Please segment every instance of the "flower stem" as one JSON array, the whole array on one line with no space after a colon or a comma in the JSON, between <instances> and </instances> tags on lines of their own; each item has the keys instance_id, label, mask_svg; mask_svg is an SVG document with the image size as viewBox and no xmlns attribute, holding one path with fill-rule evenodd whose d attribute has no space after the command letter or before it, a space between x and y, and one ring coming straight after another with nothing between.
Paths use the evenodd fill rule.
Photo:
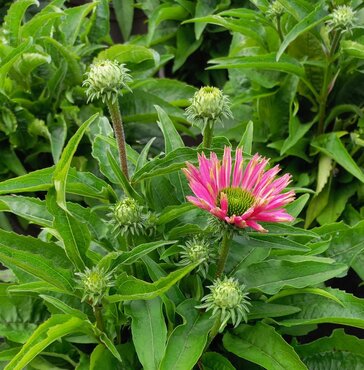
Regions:
<instances>
[{"instance_id":1,"label":"flower stem","mask_svg":"<svg viewBox=\"0 0 364 370\"><path fill-rule=\"evenodd\" d=\"M215 278L219 278L220 277L224 270L230 246L231 237L232 235L229 231L225 231L223 237L221 245L221 249L217 265L217 268Z\"/></svg>"},{"instance_id":2,"label":"flower stem","mask_svg":"<svg viewBox=\"0 0 364 370\"><path fill-rule=\"evenodd\" d=\"M122 117L120 112L118 100L117 99L113 102L111 99L107 99L107 104L110 114L112 122L118 147L120 161L122 170L126 178L129 179L128 173L127 160L126 152L125 137L123 126Z\"/></svg>"},{"instance_id":3,"label":"flower stem","mask_svg":"<svg viewBox=\"0 0 364 370\"><path fill-rule=\"evenodd\" d=\"M102 306L100 305L98 305L93 307L93 311L96 321L97 328L101 331L104 331L104 327L102 315Z\"/></svg>"},{"instance_id":4,"label":"flower stem","mask_svg":"<svg viewBox=\"0 0 364 370\"><path fill-rule=\"evenodd\" d=\"M204 351L207 351L208 349L208 348L218 333L221 325L221 312L220 315L219 313L215 319L215 321L213 327L212 327L208 337L208 340L205 347Z\"/></svg>"},{"instance_id":5,"label":"flower stem","mask_svg":"<svg viewBox=\"0 0 364 370\"><path fill-rule=\"evenodd\" d=\"M205 125L203 133L203 147L206 148L210 148L212 143L213 134L214 122L213 120L208 120Z\"/></svg>"}]
</instances>

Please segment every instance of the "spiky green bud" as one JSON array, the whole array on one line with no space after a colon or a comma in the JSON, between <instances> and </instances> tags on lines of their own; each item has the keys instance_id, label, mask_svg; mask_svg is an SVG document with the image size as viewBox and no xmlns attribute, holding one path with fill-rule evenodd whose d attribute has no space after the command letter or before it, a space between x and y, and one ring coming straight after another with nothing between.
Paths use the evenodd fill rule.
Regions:
<instances>
[{"instance_id":1,"label":"spiky green bud","mask_svg":"<svg viewBox=\"0 0 364 370\"><path fill-rule=\"evenodd\" d=\"M223 117L227 118L232 117L232 113L230 109L230 102L228 97L219 89L215 87L211 87L207 86L202 88L196 92L191 100L191 104L186 110L186 114L188 119L193 123L202 124L205 126L207 122L211 121L215 122L220 121Z\"/></svg>"},{"instance_id":2,"label":"spiky green bud","mask_svg":"<svg viewBox=\"0 0 364 370\"><path fill-rule=\"evenodd\" d=\"M330 17L330 19L327 23L330 29L333 30L339 30L342 32L351 31L351 30L355 25L354 26L355 18L355 13L351 7L347 5L340 5L333 11Z\"/></svg>"},{"instance_id":3,"label":"spiky green bud","mask_svg":"<svg viewBox=\"0 0 364 370\"><path fill-rule=\"evenodd\" d=\"M110 100L114 103L117 99L119 94L121 94L121 89L124 88L130 90L128 83L132 82L132 77L128 74L129 70L125 68L125 64L121 64L117 61L103 60L99 60L90 65L90 70L86 73L87 77L82 84L87 87L86 94L88 98L88 101L101 98L104 103L108 100Z\"/></svg>"},{"instance_id":4,"label":"spiky green bud","mask_svg":"<svg viewBox=\"0 0 364 370\"><path fill-rule=\"evenodd\" d=\"M78 285L78 289L82 290L83 295L82 297L82 301L86 301L93 306L98 305L107 292L109 287L113 286L112 273L106 273L103 268L99 268L98 266L95 266L90 269L86 268L84 272L79 272L75 275L79 276Z\"/></svg>"},{"instance_id":5,"label":"spiky green bud","mask_svg":"<svg viewBox=\"0 0 364 370\"><path fill-rule=\"evenodd\" d=\"M267 12L267 16L273 18L281 17L284 14L285 10L284 8L279 1L275 0L270 4L268 9Z\"/></svg>"},{"instance_id":6,"label":"spiky green bud","mask_svg":"<svg viewBox=\"0 0 364 370\"><path fill-rule=\"evenodd\" d=\"M219 328L219 332L222 332L230 319L235 328L238 326L243 319L247 323L247 315L249 312L249 307L250 303L248 300L248 293L244 293L245 285L240 285L237 279L224 277L224 279L216 279L211 287L209 286L211 293L202 298L202 304L196 307L199 308L206 308L206 311L212 310L212 317L219 315L221 324Z\"/></svg>"}]
</instances>

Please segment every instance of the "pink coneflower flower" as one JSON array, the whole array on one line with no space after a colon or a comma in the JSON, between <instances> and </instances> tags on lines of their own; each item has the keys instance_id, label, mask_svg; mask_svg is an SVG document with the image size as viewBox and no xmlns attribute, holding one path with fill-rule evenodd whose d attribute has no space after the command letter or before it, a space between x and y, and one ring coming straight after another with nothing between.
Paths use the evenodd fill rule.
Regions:
<instances>
[{"instance_id":1,"label":"pink coneflower flower","mask_svg":"<svg viewBox=\"0 0 364 370\"><path fill-rule=\"evenodd\" d=\"M217 157L216 153L211 152L209 160L203 153L198 157L199 164L198 168L188 162L184 172L189 182L189 185L195 196L187 196L188 201L200 208L208 211L221 220L240 228L250 227L261 232L268 232L258 222L286 222L295 219L282 207L294 200L295 191L282 192L291 181L291 175L286 174L281 177L276 177L280 169L278 165L266 171L265 168L270 160L255 154L244 168L241 148L236 150L235 165L232 165L231 148L225 147L222 163Z\"/></svg>"}]
</instances>

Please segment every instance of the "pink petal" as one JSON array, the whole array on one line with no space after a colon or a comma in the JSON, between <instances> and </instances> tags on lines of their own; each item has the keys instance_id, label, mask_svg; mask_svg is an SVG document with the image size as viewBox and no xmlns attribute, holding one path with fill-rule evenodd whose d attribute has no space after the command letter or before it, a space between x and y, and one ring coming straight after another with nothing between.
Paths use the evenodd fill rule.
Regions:
<instances>
[{"instance_id":1,"label":"pink petal","mask_svg":"<svg viewBox=\"0 0 364 370\"><path fill-rule=\"evenodd\" d=\"M241 149L237 149L236 152L236 158L234 167L233 176L232 186L235 187L239 187L241 183L243 176L243 172L242 168L243 164L242 150Z\"/></svg>"},{"instance_id":2,"label":"pink petal","mask_svg":"<svg viewBox=\"0 0 364 370\"><path fill-rule=\"evenodd\" d=\"M221 169L219 181L219 186L223 189L230 186L231 165L231 148L229 147L225 147L224 152Z\"/></svg>"}]
</instances>

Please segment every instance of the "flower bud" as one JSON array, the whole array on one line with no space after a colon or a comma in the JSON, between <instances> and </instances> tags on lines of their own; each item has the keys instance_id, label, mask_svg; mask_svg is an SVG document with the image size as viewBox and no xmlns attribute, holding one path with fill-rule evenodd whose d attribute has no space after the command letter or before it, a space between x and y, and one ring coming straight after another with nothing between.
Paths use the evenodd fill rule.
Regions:
<instances>
[{"instance_id":1,"label":"flower bud","mask_svg":"<svg viewBox=\"0 0 364 370\"><path fill-rule=\"evenodd\" d=\"M330 29L333 30L341 30L341 32L351 31L351 30L354 26L355 17L355 13L351 7L346 5L341 5L336 8L332 13L330 19L327 23Z\"/></svg>"},{"instance_id":2,"label":"flower bud","mask_svg":"<svg viewBox=\"0 0 364 370\"><path fill-rule=\"evenodd\" d=\"M79 287L83 292L82 301L88 301L91 305L95 306L99 304L106 293L109 287L113 286L112 277L112 273L107 273L101 268L94 266L92 269L86 268L83 273L76 273L80 278L78 282Z\"/></svg>"},{"instance_id":3,"label":"flower bud","mask_svg":"<svg viewBox=\"0 0 364 370\"><path fill-rule=\"evenodd\" d=\"M212 310L212 317L220 315L221 324L218 332L222 332L230 318L234 328L238 326L243 319L247 323L247 315L249 311L248 305L251 305L248 301L248 293L244 293L245 285L239 285L238 279L224 277L224 279L216 279L211 287L209 286L211 293L202 298L203 304L196 308L206 308L206 311Z\"/></svg>"},{"instance_id":4,"label":"flower bud","mask_svg":"<svg viewBox=\"0 0 364 370\"><path fill-rule=\"evenodd\" d=\"M113 211L110 215L113 219L114 227L113 231L114 235L131 233L133 235L137 235L144 234L151 235L155 231L156 225L156 218L155 214L150 212L146 212L142 206L133 198L125 198L119 202L113 207Z\"/></svg>"},{"instance_id":5,"label":"flower bud","mask_svg":"<svg viewBox=\"0 0 364 370\"><path fill-rule=\"evenodd\" d=\"M104 60L99 60L90 65L90 70L86 73L87 77L82 85L87 87L86 94L88 97L88 101L101 98L103 102L110 99L114 104L122 88L130 89L127 84L132 81L132 77L128 74L129 70L124 65L116 61Z\"/></svg>"},{"instance_id":6,"label":"flower bud","mask_svg":"<svg viewBox=\"0 0 364 370\"><path fill-rule=\"evenodd\" d=\"M186 114L188 119L194 123L206 125L208 121L214 121L212 122L220 121L222 117L232 117L232 113L230 109L230 102L228 97L223 94L221 90L215 87L208 87L203 87L195 93L193 98L191 100L191 104L186 110Z\"/></svg>"},{"instance_id":7,"label":"flower bud","mask_svg":"<svg viewBox=\"0 0 364 370\"><path fill-rule=\"evenodd\" d=\"M275 0L270 4L268 9L267 12L267 16L272 18L281 17L284 13L285 9L284 8L280 3L279 1Z\"/></svg>"},{"instance_id":8,"label":"flower bud","mask_svg":"<svg viewBox=\"0 0 364 370\"><path fill-rule=\"evenodd\" d=\"M210 244L203 239L194 238L191 240L186 242L185 246L182 246L183 250L180 255L181 255L181 259L179 265L185 266L196 262L200 261L200 264L198 268L197 272L201 272L202 276L206 277L210 261L216 257L215 251L211 248Z\"/></svg>"}]
</instances>

